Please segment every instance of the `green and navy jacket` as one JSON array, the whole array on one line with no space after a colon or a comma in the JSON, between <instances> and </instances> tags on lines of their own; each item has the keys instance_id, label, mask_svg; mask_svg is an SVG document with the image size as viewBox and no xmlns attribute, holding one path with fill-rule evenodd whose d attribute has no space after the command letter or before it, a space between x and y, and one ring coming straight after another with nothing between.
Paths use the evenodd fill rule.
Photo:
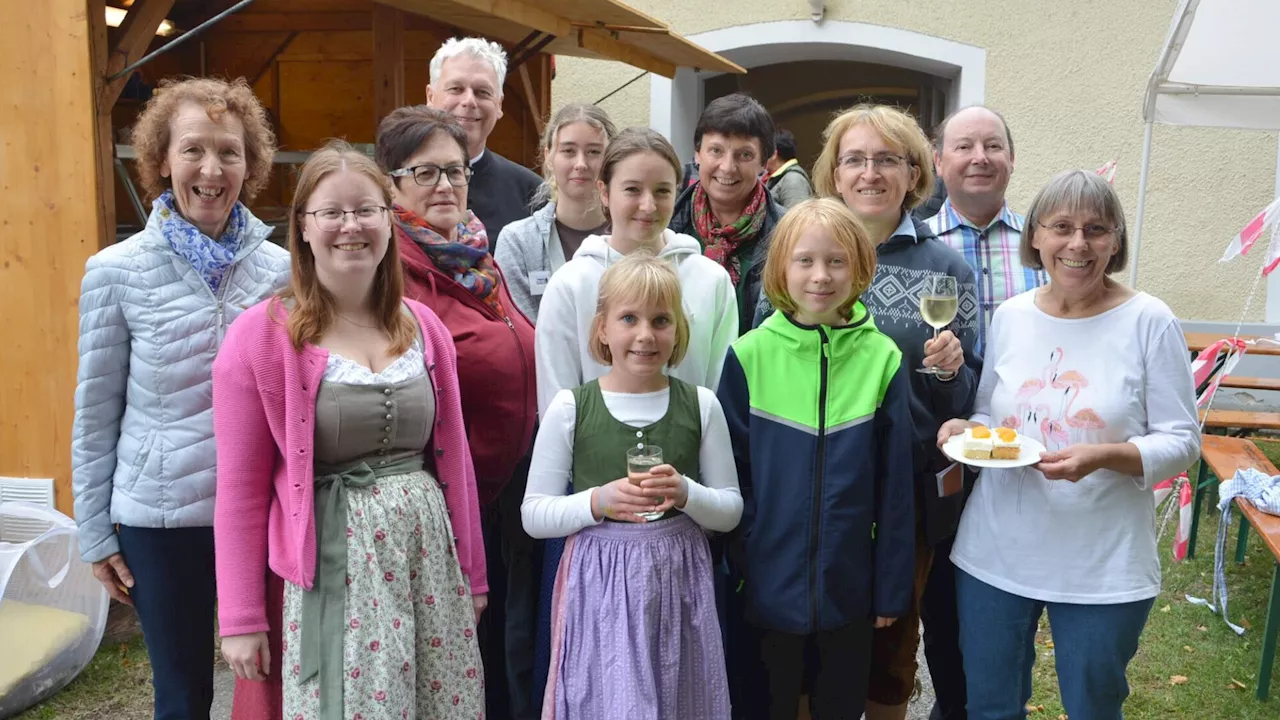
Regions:
<instances>
[{"instance_id":1,"label":"green and navy jacket","mask_svg":"<svg viewBox=\"0 0 1280 720\"><path fill-rule=\"evenodd\" d=\"M876 327L866 308L858 301L847 327L803 326L782 313L774 313L758 328L737 339L728 353L718 395L728 421L744 504L743 518L731 542L737 572L742 574L747 620L757 627L802 634L835 629L878 617L901 617L907 613L913 586L915 527L912 440L907 381L896 344Z\"/></svg>"}]
</instances>

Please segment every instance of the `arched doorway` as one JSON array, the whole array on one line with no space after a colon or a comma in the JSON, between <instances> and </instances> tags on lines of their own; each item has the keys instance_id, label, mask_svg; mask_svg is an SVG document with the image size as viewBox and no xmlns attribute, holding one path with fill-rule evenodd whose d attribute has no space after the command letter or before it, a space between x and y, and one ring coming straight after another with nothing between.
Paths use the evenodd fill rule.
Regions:
<instances>
[{"instance_id":1,"label":"arched doorway","mask_svg":"<svg viewBox=\"0 0 1280 720\"><path fill-rule=\"evenodd\" d=\"M751 70L741 79L681 68L674 79L651 77L650 126L668 136L683 159L693 156L693 130L706 101L741 88L749 91L770 108L779 124L796 133L803 162L817 155L817 135L830 112L863 99L891 102L915 111L927 128L955 108L984 102L986 53L982 48L891 27L829 20L818 23L803 20L762 23L731 27L690 36L690 40Z\"/></svg>"}]
</instances>

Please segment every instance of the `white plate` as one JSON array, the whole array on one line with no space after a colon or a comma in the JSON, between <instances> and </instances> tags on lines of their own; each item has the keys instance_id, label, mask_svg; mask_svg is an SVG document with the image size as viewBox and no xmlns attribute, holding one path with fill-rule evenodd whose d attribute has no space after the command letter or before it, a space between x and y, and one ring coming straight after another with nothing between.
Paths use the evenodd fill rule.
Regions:
<instances>
[{"instance_id":1,"label":"white plate","mask_svg":"<svg viewBox=\"0 0 1280 720\"><path fill-rule=\"evenodd\" d=\"M1020 434L1020 456L1016 459L972 459L964 456L962 447L964 435L960 434L954 436L945 443L942 449L947 456L957 462L974 467L987 468L1014 468L1028 466L1039 462L1041 453L1046 452L1046 448L1038 441L1027 436Z\"/></svg>"}]
</instances>

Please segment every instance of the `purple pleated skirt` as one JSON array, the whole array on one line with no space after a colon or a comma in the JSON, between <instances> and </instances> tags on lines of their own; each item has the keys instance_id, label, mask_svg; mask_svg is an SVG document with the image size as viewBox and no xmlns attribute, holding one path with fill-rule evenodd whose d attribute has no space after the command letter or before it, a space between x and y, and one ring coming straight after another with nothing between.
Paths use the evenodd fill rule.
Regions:
<instances>
[{"instance_id":1,"label":"purple pleated skirt","mask_svg":"<svg viewBox=\"0 0 1280 720\"><path fill-rule=\"evenodd\" d=\"M556 577L551 624L551 661L543 705L543 720L597 720L608 718L635 720L729 720L730 708L724 656L716 607L709 545L702 529L684 514L670 519L644 524L608 522L580 531L568 539Z\"/></svg>"}]
</instances>

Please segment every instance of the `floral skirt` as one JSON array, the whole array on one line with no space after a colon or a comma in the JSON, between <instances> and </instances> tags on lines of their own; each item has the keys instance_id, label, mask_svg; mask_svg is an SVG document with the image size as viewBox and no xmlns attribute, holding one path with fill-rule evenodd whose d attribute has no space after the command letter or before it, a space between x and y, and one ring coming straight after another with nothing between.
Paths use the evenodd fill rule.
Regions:
<instances>
[{"instance_id":1,"label":"floral skirt","mask_svg":"<svg viewBox=\"0 0 1280 720\"><path fill-rule=\"evenodd\" d=\"M442 492L427 472L381 477L376 485L348 490L347 566L343 658L342 718L357 720L448 718L476 720L484 717L483 673L475 630L472 600L454 551L453 534ZM288 720L320 720L320 690L318 677L299 684L303 588L286 582L283 615L283 716Z\"/></svg>"}]
</instances>

